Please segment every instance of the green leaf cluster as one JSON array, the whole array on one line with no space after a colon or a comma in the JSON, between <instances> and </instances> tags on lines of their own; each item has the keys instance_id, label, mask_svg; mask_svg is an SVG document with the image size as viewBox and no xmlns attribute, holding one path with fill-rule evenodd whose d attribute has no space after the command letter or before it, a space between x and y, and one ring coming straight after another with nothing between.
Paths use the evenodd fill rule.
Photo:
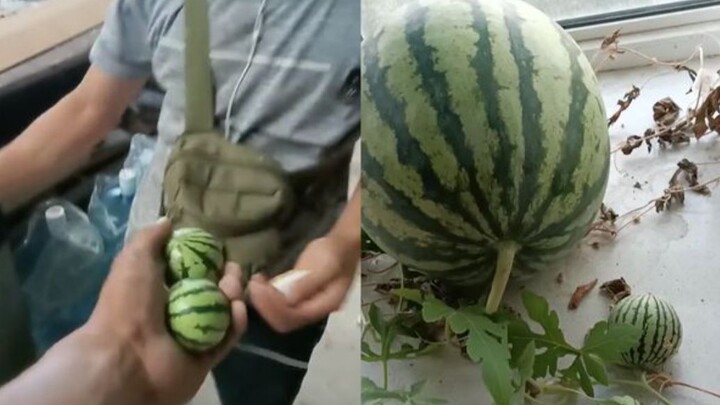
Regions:
<instances>
[{"instance_id":1,"label":"green leaf cluster","mask_svg":"<svg viewBox=\"0 0 720 405\"><path fill-rule=\"evenodd\" d=\"M641 329L628 325L610 325L605 321L597 322L588 332L581 347L575 347L568 342L562 330L557 312L553 311L543 297L526 290L522 295L522 301L528 320L508 311L489 315L481 305L471 305L454 308L420 290L402 289L392 293L420 309L421 321L432 324L444 322L448 332L464 341L467 354L473 362L480 363L484 383L496 405L511 405L523 402L529 382L547 378L561 378L562 384L570 388L580 388L588 397L594 397L594 385L609 385L607 366L619 361L619 354L633 346L640 337ZM368 313L370 327L376 333L380 348L378 353L363 339L362 345L363 361L382 361L387 374L387 360L415 358L429 353L438 346L418 339L414 344L405 342L397 345L397 337L418 338L409 325L408 318L398 314L386 320L374 303ZM428 404L441 403L418 399L418 394L425 383L418 383L406 391L388 391L386 374L383 387L377 387L371 380L363 381L363 401L394 401L407 404ZM597 400L602 405L638 405L636 400L628 396ZM561 364L569 364L562 369Z\"/></svg>"}]
</instances>

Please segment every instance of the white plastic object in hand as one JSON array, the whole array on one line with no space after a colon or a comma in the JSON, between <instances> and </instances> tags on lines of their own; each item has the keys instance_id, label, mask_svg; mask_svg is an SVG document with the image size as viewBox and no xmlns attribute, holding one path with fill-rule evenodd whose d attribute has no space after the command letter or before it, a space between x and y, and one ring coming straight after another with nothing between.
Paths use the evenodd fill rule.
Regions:
<instances>
[{"instance_id":1,"label":"white plastic object in hand","mask_svg":"<svg viewBox=\"0 0 720 405\"><path fill-rule=\"evenodd\" d=\"M307 270L299 269L295 269L279 275L275 277L271 280L271 284L284 295L287 296L290 292L294 284L301 279L306 276L310 272Z\"/></svg>"}]
</instances>

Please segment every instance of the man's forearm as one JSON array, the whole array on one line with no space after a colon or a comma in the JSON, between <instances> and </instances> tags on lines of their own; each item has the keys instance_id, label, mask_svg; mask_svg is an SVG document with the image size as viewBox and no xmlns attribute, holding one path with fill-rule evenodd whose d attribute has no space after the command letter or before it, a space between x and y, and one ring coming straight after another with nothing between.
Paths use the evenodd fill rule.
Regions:
<instances>
[{"instance_id":1,"label":"man's forearm","mask_svg":"<svg viewBox=\"0 0 720 405\"><path fill-rule=\"evenodd\" d=\"M91 66L79 86L34 122L16 139L0 151L0 206L6 210L11 210L71 174L87 162L94 148L103 140L105 135L116 126L128 105L137 95L145 83L145 78L121 79L108 75Z\"/></svg>"},{"instance_id":2,"label":"man's forearm","mask_svg":"<svg viewBox=\"0 0 720 405\"><path fill-rule=\"evenodd\" d=\"M96 134L110 129L97 120L93 111L78 100L69 95L35 121L16 139L0 151L0 205L6 210L11 210L69 175L87 161L93 149L101 138ZM88 142L91 138L94 142Z\"/></svg>"},{"instance_id":3,"label":"man's forearm","mask_svg":"<svg viewBox=\"0 0 720 405\"><path fill-rule=\"evenodd\" d=\"M36 364L20 376L0 389L0 405L33 404L56 405L73 405L82 404L93 405L150 404L150 393L139 391L145 384L132 384L135 380L146 377L139 362L130 351L119 345L97 339L87 334L82 329L58 343Z\"/></svg>"}]
</instances>

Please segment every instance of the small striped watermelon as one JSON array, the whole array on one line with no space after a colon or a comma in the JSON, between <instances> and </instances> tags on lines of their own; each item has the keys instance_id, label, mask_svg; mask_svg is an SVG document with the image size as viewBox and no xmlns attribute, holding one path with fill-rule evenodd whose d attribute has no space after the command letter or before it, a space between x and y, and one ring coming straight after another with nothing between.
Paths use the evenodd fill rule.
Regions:
<instances>
[{"instance_id":1,"label":"small striped watermelon","mask_svg":"<svg viewBox=\"0 0 720 405\"><path fill-rule=\"evenodd\" d=\"M230 325L230 302L216 284L206 279L184 279L173 285L170 290L167 307L167 314L172 335L180 345L191 351L205 351L213 348L223 340Z\"/></svg>"},{"instance_id":2,"label":"small striped watermelon","mask_svg":"<svg viewBox=\"0 0 720 405\"><path fill-rule=\"evenodd\" d=\"M174 231L171 238L166 247L166 254L170 272L170 277L172 282L189 278L193 279L202 278L217 282L221 274L224 263L224 252L222 243L210 233L198 228L179 228Z\"/></svg>"},{"instance_id":3,"label":"small striped watermelon","mask_svg":"<svg viewBox=\"0 0 720 405\"><path fill-rule=\"evenodd\" d=\"M682 329L679 317L670 303L663 299L650 294L639 295L627 297L614 306L609 317L609 323L610 327L615 324L629 324L641 327L643 332L637 344L631 349L621 354L623 362L627 365L652 370L662 365L671 357L677 353L682 340Z\"/></svg>"},{"instance_id":4,"label":"small striped watermelon","mask_svg":"<svg viewBox=\"0 0 720 405\"><path fill-rule=\"evenodd\" d=\"M363 228L380 248L411 268L462 286L487 286L492 282L486 309L492 313L498 308L510 276L529 275L562 257L585 236L603 200L609 172L610 149L605 110L598 81L588 60L571 37L543 13L523 2L514 0L419 0L410 2L391 15L363 42L362 131Z\"/></svg>"}]
</instances>

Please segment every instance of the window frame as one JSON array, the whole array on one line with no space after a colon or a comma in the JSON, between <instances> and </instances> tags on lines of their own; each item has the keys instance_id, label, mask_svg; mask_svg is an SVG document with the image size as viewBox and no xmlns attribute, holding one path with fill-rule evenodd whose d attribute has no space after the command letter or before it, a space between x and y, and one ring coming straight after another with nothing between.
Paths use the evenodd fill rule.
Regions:
<instances>
[{"instance_id":1,"label":"window frame","mask_svg":"<svg viewBox=\"0 0 720 405\"><path fill-rule=\"evenodd\" d=\"M570 29L581 28L596 25L619 22L636 19L641 19L649 17L656 17L670 14L690 12L700 9L720 5L720 0L681 0L663 4L638 7L609 12L558 20L558 22L564 29Z\"/></svg>"},{"instance_id":2,"label":"window frame","mask_svg":"<svg viewBox=\"0 0 720 405\"><path fill-rule=\"evenodd\" d=\"M702 46L705 57L720 55L720 5L706 5L695 8L657 14L637 16L633 18L603 22L599 20L593 25L574 26L566 21L558 21L578 43L588 57L592 58L597 52L603 40L610 34L619 29L621 30L620 42L622 46L628 47L661 60L670 62L685 60L696 51L698 46ZM652 63L638 56L625 53L615 60L604 64L601 71L632 68L648 65Z\"/></svg>"}]
</instances>

